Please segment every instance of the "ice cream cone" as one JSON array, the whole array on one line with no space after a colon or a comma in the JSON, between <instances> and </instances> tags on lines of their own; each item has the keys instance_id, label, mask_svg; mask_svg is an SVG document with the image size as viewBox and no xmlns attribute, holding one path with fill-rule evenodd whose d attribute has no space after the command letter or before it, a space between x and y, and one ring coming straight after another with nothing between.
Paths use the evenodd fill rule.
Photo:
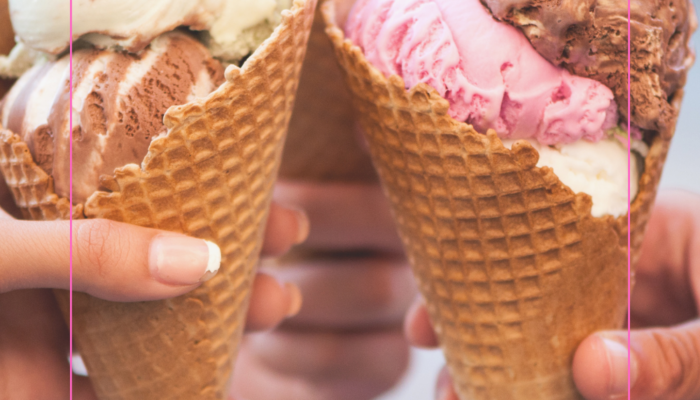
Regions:
<instances>
[{"instance_id":1,"label":"ice cream cone","mask_svg":"<svg viewBox=\"0 0 700 400\"><path fill-rule=\"evenodd\" d=\"M74 207L75 218L103 218L182 233L216 242L222 250L223 260L218 274L193 292L170 300L132 303L114 303L74 292L73 325L78 348L85 362L99 399L224 399L243 328L251 284L258 259L273 186L278 170L287 127L290 119L315 7L316 0L295 0L292 9L284 14L281 24L269 39L250 57L241 69L231 65L226 72L226 82L207 98L169 109L164 119L168 134L153 141L141 166L130 164L116 170L113 178L101 182L112 192L95 192L84 205ZM34 163L27 147L14 133L5 130L0 133L0 167L25 217L37 220L66 219L69 215L69 202L54 195L52 179ZM66 312L68 293L56 292L59 303Z\"/></svg>"},{"instance_id":2,"label":"ice cream cone","mask_svg":"<svg viewBox=\"0 0 700 400\"><path fill-rule=\"evenodd\" d=\"M560 400L581 398L574 385L571 368L574 350L585 337L598 330L621 328L626 310L627 288L627 218L592 217L590 197L567 188L549 167L537 168L538 152L525 142L516 142L509 151L493 131L482 134L448 116L449 103L430 87L422 83L407 91L400 76L386 77L366 60L361 49L345 39L342 27L349 9L347 5L329 0L322 5L328 33L344 73L384 189L389 196L397 225L461 400ZM669 130L653 138L636 198L631 207L632 255L636 260L673 132ZM683 94L679 89L672 102L677 111Z\"/></svg>"},{"instance_id":3,"label":"ice cream cone","mask_svg":"<svg viewBox=\"0 0 700 400\"><path fill-rule=\"evenodd\" d=\"M358 128L356 115L352 107L350 94L345 84L331 44L325 33L325 26L319 9L316 13L301 78L293 115L291 120L280 172L280 178L297 181L326 182L376 182L377 178L368 153L360 144L361 134Z\"/></svg>"}]
</instances>

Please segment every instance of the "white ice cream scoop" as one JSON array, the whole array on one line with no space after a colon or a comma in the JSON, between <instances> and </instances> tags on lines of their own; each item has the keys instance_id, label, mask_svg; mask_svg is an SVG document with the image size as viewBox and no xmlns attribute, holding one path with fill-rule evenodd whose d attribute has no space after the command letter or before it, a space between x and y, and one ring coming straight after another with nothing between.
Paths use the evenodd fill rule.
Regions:
<instances>
[{"instance_id":1,"label":"white ice cream scoop","mask_svg":"<svg viewBox=\"0 0 700 400\"><path fill-rule=\"evenodd\" d=\"M617 139L609 138L596 143L580 140L571 144L552 146L542 145L533 140L527 140L539 153L538 167L549 166L563 183L577 193L581 192L591 195L593 204L592 213L593 217L601 217L608 214L616 217L627 214L628 208L628 151ZM640 174L640 167L635 152L644 153L648 150L646 144L639 140L633 140L633 154L630 165L631 186L630 188L632 199L636 198ZM503 140L504 146L511 148L515 140Z\"/></svg>"},{"instance_id":2,"label":"white ice cream scoop","mask_svg":"<svg viewBox=\"0 0 700 400\"><path fill-rule=\"evenodd\" d=\"M236 41L243 31L273 17L283 3L290 4L288 0L73 0L73 41L80 37L101 47L117 45L133 52L142 50L153 38L184 24L195 30L209 30L212 41L222 48ZM19 39L29 47L53 54L62 53L69 45L69 25L70 21L69 2L65 0L9 0L13 27Z\"/></svg>"}]
</instances>

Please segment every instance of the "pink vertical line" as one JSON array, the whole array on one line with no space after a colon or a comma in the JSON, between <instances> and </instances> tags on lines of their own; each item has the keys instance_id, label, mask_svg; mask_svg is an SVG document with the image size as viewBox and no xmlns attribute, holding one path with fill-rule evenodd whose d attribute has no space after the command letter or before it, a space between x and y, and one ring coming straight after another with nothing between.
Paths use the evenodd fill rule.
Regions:
<instances>
[{"instance_id":1,"label":"pink vertical line","mask_svg":"<svg viewBox=\"0 0 700 400\"><path fill-rule=\"evenodd\" d=\"M70 37L69 46L69 93L70 97L69 102L69 136L70 146L69 155L70 159L69 164L70 181L69 198L69 229L70 233L69 246L69 263L70 267L69 290L69 338L70 342L69 346L70 362L70 377L69 390L70 400L73 400L73 244L72 240L73 230L73 134L73 119L72 115L73 105L73 46L72 42L73 30L73 0L69 1L69 33Z\"/></svg>"},{"instance_id":2,"label":"pink vertical line","mask_svg":"<svg viewBox=\"0 0 700 400\"><path fill-rule=\"evenodd\" d=\"M632 102L631 88L631 0L628 0L628 107L628 121L627 125L628 149L628 215L627 219L628 229L627 237L628 255L628 293L627 334L628 362L627 368L628 376L628 400L631 399L631 309L631 248L631 158L631 100Z\"/></svg>"}]
</instances>

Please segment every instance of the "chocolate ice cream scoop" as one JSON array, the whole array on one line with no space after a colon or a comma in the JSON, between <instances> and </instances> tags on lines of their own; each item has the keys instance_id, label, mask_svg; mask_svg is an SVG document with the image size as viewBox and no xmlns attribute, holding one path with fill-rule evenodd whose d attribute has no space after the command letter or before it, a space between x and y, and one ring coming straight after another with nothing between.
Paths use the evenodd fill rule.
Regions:
<instances>
[{"instance_id":1,"label":"chocolate ice cream scoop","mask_svg":"<svg viewBox=\"0 0 700 400\"><path fill-rule=\"evenodd\" d=\"M496 18L506 21L522 29L539 53L555 64L563 66L576 75L592 78L613 89L621 115L627 116L627 65L628 59L627 28L628 0L482 0ZM661 0L633 0L631 4L632 26L632 122L640 128L668 132L675 122L675 112L670 102L672 95L684 85L688 70L694 61L694 53L688 45L689 38L698 25L694 8L690 0L665 1Z\"/></svg>"},{"instance_id":2,"label":"chocolate ice cream scoop","mask_svg":"<svg viewBox=\"0 0 700 400\"><path fill-rule=\"evenodd\" d=\"M100 175L111 175L116 168L132 163L141 163L153 138L166 132L162 117L169 107L186 103L209 94L224 81L223 68L197 40L182 32L171 32L158 37L139 55L122 52L88 49L75 52L73 76L73 198L75 203L84 201L99 187ZM37 66L23 76L8 94L0 110L0 121L4 127L20 135L25 142L42 169L54 177L56 191L59 196L68 197L70 184L69 162L70 158L69 126L69 64L67 56L57 61Z\"/></svg>"}]
</instances>

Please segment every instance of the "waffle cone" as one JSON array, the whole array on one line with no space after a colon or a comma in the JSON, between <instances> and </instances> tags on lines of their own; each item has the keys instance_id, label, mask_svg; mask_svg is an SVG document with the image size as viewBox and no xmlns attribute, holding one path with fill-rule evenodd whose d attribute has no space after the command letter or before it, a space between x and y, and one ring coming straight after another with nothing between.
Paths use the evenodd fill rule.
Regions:
<instances>
[{"instance_id":1,"label":"waffle cone","mask_svg":"<svg viewBox=\"0 0 700 400\"><path fill-rule=\"evenodd\" d=\"M360 146L361 133L358 128L356 115L352 107L351 98L336 60L332 46L324 31L325 27L321 13L317 10L309 41L306 59L303 68L293 115L290 124L280 172L280 178L297 181L324 182L376 182L377 178L368 152Z\"/></svg>"},{"instance_id":2,"label":"waffle cone","mask_svg":"<svg viewBox=\"0 0 700 400\"><path fill-rule=\"evenodd\" d=\"M85 362L99 399L224 399L243 328L254 271L258 260L266 219L313 17L316 0L295 0L292 10L285 13L281 24L275 32L247 61L242 69L232 66L226 70L226 82L208 97L182 106L171 107L163 118L168 134L153 141L141 166L127 165L116 170L113 178L103 182L112 192L95 192L85 204L74 207L75 217L102 218L182 233L212 241L221 247L223 258L220 271L215 277L187 295L163 301L124 303L107 302L82 293L74 293L73 324L78 348ZM52 180L33 161L26 145L13 132L1 131L0 167L25 217L36 220L66 219L69 215L69 202L54 193ZM68 308L68 292L56 291L64 313Z\"/></svg>"},{"instance_id":3,"label":"waffle cone","mask_svg":"<svg viewBox=\"0 0 700 400\"><path fill-rule=\"evenodd\" d=\"M591 196L571 192L548 167L535 167L540 154L525 141L516 142L510 150L504 147L493 130L481 135L469 125L454 120L448 115L449 103L425 83L407 91L400 76L386 77L366 60L361 49L345 39L341 28L349 9L331 0L322 5L328 34L334 46L370 147L372 158L390 202L397 225L461 400L560 400L581 398L574 386L571 369L574 350L585 337L598 330L621 328L626 310L627 288L627 218L593 218ZM637 196L631 207L632 253L636 260L673 132L662 132L652 142ZM674 104L678 108L683 93L676 94Z\"/></svg>"}]
</instances>

